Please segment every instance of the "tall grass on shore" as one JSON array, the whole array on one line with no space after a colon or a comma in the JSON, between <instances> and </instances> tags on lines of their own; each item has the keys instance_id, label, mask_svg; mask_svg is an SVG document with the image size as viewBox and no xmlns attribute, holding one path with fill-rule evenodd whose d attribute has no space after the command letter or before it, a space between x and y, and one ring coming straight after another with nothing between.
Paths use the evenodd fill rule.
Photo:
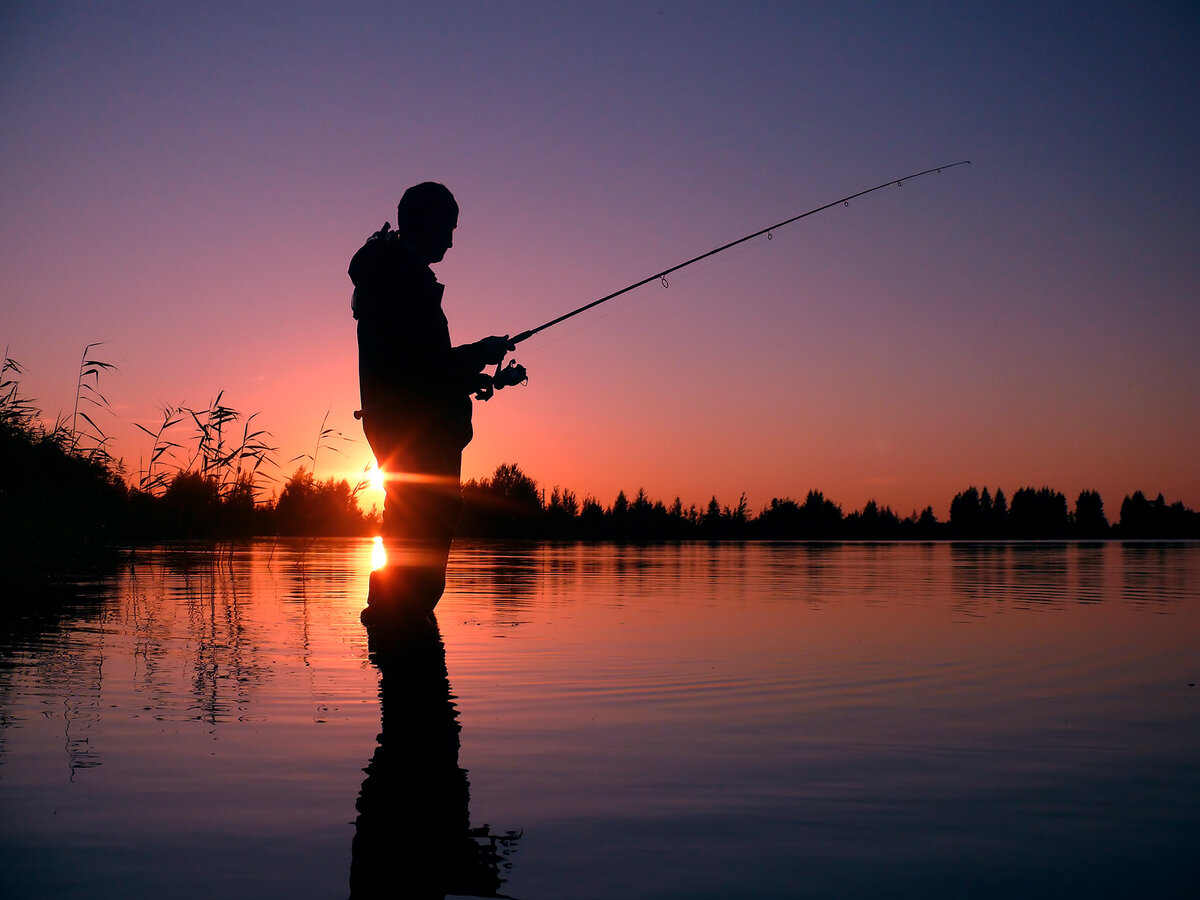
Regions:
<instances>
[{"instance_id":1,"label":"tall grass on shore","mask_svg":"<svg viewBox=\"0 0 1200 900\"><path fill-rule=\"evenodd\" d=\"M101 346L104 342L87 344L82 352L76 387L75 401L70 425L71 447L72 452L82 452L109 463L113 461L106 448L109 437L87 412L87 406L112 413L107 397L99 390L99 381L101 373L115 370L115 365L96 358L88 358L92 349ZM82 431L78 425L81 418L86 426ZM56 423L55 431L61 427Z\"/></svg>"},{"instance_id":2,"label":"tall grass on shore","mask_svg":"<svg viewBox=\"0 0 1200 900\"><path fill-rule=\"evenodd\" d=\"M182 421L182 409L165 404L162 408L163 420L154 432L139 423L133 424L152 439L151 453L144 471L139 467L138 488L146 493L158 495L165 491L169 484L173 472L164 465L160 467L164 457L183 449L182 445L168 439L167 433Z\"/></svg>"},{"instance_id":3,"label":"tall grass on shore","mask_svg":"<svg viewBox=\"0 0 1200 900\"><path fill-rule=\"evenodd\" d=\"M19 390L24 367L6 353L0 368L0 500L0 543L5 555L5 565L0 568L0 585L23 584L28 573L60 568L105 551L116 536L123 533L128 521L128 490L117 464L106 451L107 437L93 417L79 407L91 402L101 406L94 380L104 368L84 354L75 411L69 420L59 416L52 427L44 426L39 408ZM87 428L78 428L81 417Z\"/></svg>"},{"instance_id":4,"label":"tall grass on shore","mask_svg":"<svg viewBox=\"0 0 1200 900\"><path fill-rule=\"evenodd\" d=\"M112 412L101 386L101 376L116 368L95 355L96 344L88 344L81 358L73 410L47 426L39 407L20 390L24 367L5 352L0 372L0 542L6 556L0 584L21 583L25 576L9 577L20 570L41 576L74 570L81 556L121 543L180 538L227 538L253 535L370 534L377 521L359 510L355 499L366 483L365 472L357 487L333 478L318 482L307 469L299 466L276 497L263 498L265 484L278 483L276 453L268 431L257 426L257 413L245 416L226 402L223 390L204 408L166 405L156 429L134 423L151 441L149 456L133 477L127 477L121 462L110 454L110 440L98 411ZM344 438L327 424L327 412L311 460Z\"/></svg>"},{"instance_id":5,"label":"tall grass on shore","mask_svg":"<svg viewBox=\"0 0 1200 900\"><path fill-rule=\"evenodd\" d=\"M225 391L221 391L205 410L185 409L196 426L196 445L194 453L185 470L190 471L194 465L201 478L214 482L220 497L228 497L232 492L248 487L254 493L257 476L261 474L271 480L271 476L259 471L266 465L276 466L274 455L277 449L265 443L270 433L262 429L251 430L251 424L258 414L253 413L243 419L240 438L237 437L237 425L243 414L221 402ZM233 436L227 434L232 426Z\"/></svg>"},{"instance_id":6,"label":"tall grass on shore","mask_svg":"<svg viewBox=\"0 0 1200 900\"><path fill-rule=\"evenodd\" d=\"M305 536L313 540L324 535L343 534L347 528L350 533L360 533L365 522L376 525L374 511L364 518L358 504L359 495L370 483L370 466L365 466L355 486L346 481L331 478L320 482L316 477L318 458L322 450L341 454L339 443L352 441L339 430L328 425L330 410L326 410L312 451L292 458L288 463L308 461L311 467L300 466L286 483L275 504L280 533Z\"/></svg>"}]
</instances>

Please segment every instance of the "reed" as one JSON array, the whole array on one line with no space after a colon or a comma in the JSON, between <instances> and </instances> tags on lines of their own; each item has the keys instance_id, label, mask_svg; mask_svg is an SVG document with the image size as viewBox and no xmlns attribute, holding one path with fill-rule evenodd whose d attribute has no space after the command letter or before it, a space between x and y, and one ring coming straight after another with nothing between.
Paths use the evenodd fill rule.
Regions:
<instances>
[{"instance_id":1,"label":"reed","mask_svg":"<svg viewBox=\"0 0 1200 900\"><path fill-rule=\"evenodd\" d=\"M328 420L330 412L329 408L323 417L314 448L312 454L301 454L291 459L288 463L307 460L311 463L309 470L315 479L317 467L317 458L321 450L325 449L335 453L341 453L340 449L334 443L351 441L339 430L328 426Z\"/></svg>"},{"instance_id":2,"label":"reed","mask_svg":"<svg viewBox=\"0 0 1200 900\"><path fill-rule=\"evenodd\" d=\"M164 468L158 471L156 469L167 455L183 449L182 445L167 438L166 433L183 421L182 409L165 404L162 407L163 419L156 430L152 431L139 423L134 423L136 427L149 436L153 440L149 460L145 472L139 471L138 489L146 493L160 495L168 485L173 473Z\"/></svg>"},{"instance_id":3,"label":"reed","mask_svg":"<svg viewBox=\"0 0 1200 900\"><path fill-rule=\"evenodd\" d=\"M257 492L257 477L275 480L263 467L276 466L275 455L277 448L265 443L271 434L263 429L252 430L252 423L258 414L254 413L244 418L239 411L222 403L224 393L222 389L205 410L182 407L180 412L188 414L195 426L195 448L183 471L188 472L195 470L201 477L214 483L219 497L227 498L248 480ZM242 423L240 438L236 436L238 421ZM228 434L231 428L235 435L231 438Z\"/></svg>"},{"instance_id":4,"label":"reed","mask_svg":"<svg viewBox=\"0 0 1200 900\"><path fill-rule=\"evenodd\" d=\"M69 434L71 452L78 452L107 464L115 462L107 450L106 446L110 438L83 407L89 406L112 413L111 407L106 397L99 389L100 374L117 370L115 365L97 358L89 358L89 352L105 342L97 342L86 345L81 355L74 406L70 423ZM59 421L54 428L56 432L65 428L65 423ZM80 418L86 424L82 430L79 426Z\"/></svg>"},{"instance_id":5,"label":"reed","mask_svg":"<svg viewBox=\"0 0 1200 900\"><path fill-rule=\"evenodd\" d=\"M27 586L42 581L48 573L79 567L105 553L125 527L129 492L118 467L105 448L107 437L88 413L77 408L69 419L60 415L52 428L45 425L39 408L21 392L21 377L26 370L6 352L0 368L0 547L4 548L5 565L0 566L0 598L8 588ZM101 399L94 382L109 365L98 365L85 354L80 377ZM76 401L80 407L92 402L105 405L81 388Z\"/></svg>"},{"instance_id":6,"label":"reed","mask_svg":"<svg viewBox=\"0 0 1200 900\"><path fill-rule=\"evenodd\" d=\"M11 358L6 347L3 363L0 367L0 424L7 428L28 430L36 419L39 412L29 399L21 395L19 391L20 383L19 376L24 374L24 368L16 360Z\"/></svg>"}]
</instances>

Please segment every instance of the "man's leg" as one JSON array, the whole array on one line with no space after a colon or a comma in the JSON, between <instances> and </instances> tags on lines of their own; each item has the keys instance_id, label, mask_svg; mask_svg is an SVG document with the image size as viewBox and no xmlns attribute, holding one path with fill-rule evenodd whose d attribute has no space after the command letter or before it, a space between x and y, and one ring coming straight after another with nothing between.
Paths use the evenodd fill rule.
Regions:
<instances>
[{"instance_id":1,"label":"man's leg","mask_svg":"<svg viewBox=\"0 0 1200 900\"><path fill-rule=\"evenodd\" d=\"M419 620L431 613L443 594L449 553L462 508L462 497L459 479L461 456L456 452L452 459L437 460L440 471L392 475L387 484L384 517L385 546L388 556L387 566L372 573L368 607L363 614L363 622L370 625L372 621ZM427 462L425 469L435 468Z\"/></svg>"}]
</instances>

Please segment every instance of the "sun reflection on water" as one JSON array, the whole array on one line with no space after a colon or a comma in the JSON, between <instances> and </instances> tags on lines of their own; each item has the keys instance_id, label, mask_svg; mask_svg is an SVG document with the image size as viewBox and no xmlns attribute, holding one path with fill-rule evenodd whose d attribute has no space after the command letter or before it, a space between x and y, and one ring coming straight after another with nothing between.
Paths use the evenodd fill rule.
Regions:
<instances>
[{"instance_id":1,"label":"sun reflection on water","mask_svg":"<svg viewBox=\"0 0 1200 900\"><path fill-rule=\"evenodd\" d=\"M387 553L381 536L374 536L371 554L371 569L374 571L384 568L387 564Z\"/></svg>"}]
</instances>

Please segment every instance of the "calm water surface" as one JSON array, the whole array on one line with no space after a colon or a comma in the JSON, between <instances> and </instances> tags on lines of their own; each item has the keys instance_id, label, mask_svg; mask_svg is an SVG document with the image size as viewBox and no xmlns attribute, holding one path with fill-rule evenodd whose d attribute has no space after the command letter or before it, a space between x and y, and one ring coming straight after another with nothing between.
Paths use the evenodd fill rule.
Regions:
<instances>
[{"instance_id":1,"label":"calm water surface","mask_svg":"<svg viewBox=\"0 0 1200 900\"><path fill-rule=\"evenodd\" d=\"M693 545L658 547L457 544L436 633L401 659L372 657L357 615L365 599L372 547L368 541L140 549L68 604L7 618L0 636L0 894L6 897L335 898L353 896L505 895L522 898L732 897L1193 896L1200 862L1200 545ZM362 885L384 879L390 891L370 894Z\"/></svg>"}]
</instances>

